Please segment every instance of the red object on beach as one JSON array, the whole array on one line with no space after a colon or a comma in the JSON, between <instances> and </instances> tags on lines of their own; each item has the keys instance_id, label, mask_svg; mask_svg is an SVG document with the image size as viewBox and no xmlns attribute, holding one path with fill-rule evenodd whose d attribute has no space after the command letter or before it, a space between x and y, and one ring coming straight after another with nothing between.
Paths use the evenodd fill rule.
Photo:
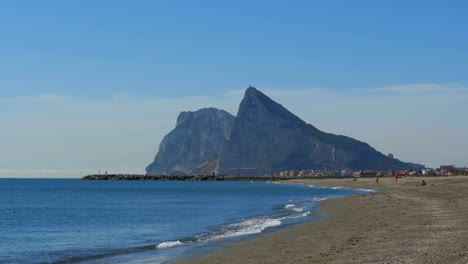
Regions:
<instances>
[{"instance_id":1,"label":"red object on beach","mask_svg":"<svg viewBox=\"0 0 468 264\"><path fill-rule=\"evenodd\" d=\"M403 172L399 171L398 173L397 171L397 176L400 177L406 176L407 175Z\"/></svg>"}]
</instances>

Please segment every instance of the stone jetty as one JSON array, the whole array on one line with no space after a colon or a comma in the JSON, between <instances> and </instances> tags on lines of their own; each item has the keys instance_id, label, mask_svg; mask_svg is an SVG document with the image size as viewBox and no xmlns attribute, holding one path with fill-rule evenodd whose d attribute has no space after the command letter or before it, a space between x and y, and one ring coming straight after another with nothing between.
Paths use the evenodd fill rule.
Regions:
<instances>
[{"instance_id":1,"label":"stone jetty","mask_svg":"<svg viewBox=\"0 0 468 264\"><path fill-rule=\"evenodd\" d=\"M95 174L93 175L87 175L80 179L85 180L141 180L164 181L279 181L286 180L291 179L287 177L283 177L257 176L233 176L211 175L161 175L139 174Z\"/></svg>"}]
</instances>

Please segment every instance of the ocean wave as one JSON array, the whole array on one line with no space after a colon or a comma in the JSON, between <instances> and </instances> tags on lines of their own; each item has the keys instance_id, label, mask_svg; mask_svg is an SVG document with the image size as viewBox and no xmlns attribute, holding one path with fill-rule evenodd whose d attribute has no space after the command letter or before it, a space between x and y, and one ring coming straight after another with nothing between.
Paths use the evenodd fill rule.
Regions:
<instances>
[{"instance_id":1,"label":"ocean wave","mask_svg":"<svg viewBox=\"0 0 468 264\"><path fill-rule=\"evenodd\" d=\"M329 187L325 186L311 185L307 185L308 187L320 189L325 189L342 190L350 190L354 191L369 192L377 192L377 190L373 189L358 188L354 188L339 186L335 186Z\"/></svg>"},{"instance_id":2,"label":"ocean wave","mask_svg":"<svg viewBox=\"0 0 468 264\"><path fill-rule=\"evenodd\" d=\"M305 217L309 215L310 215L311 212L309 211L306 212L298 214L293 214L281 217L278 219L282 221L283 220L298 218Z\"/></svg>"},{"instance_id":3,"label":"ocean wave","mask_svg":"<svg viewBox=\"0 0 468 264\"><path fill-rule=\"evenodd\" d=\"M311 214L309 210L313 208L317 201L325 200L327 198L319 198L315 197L300 201L292 201L292 200L280 207L280 211L275 215L267 216L258 216L236 220L232 223L220 226L216 228L211 232L202 233L189 238L164 242L160 243L155 247L158 249L164 249L183 245L196 242L206 242L212 240L250 235L262 233L266 229L279 226L283 224L283 221L287 221L292 219L305 217Z\"/></svg>"},{"instance_id":4,"label":"ocean wave","mask_svg":"<svg viewBox=\"0 0 468 264\"><path fill-rule=\"evenodd\" d=\"M354 189L352 190L367 192L376 192L378 191L374 189L370 189L358 188L359 189Z\"/></svg>"},{"instance_id":5,"label":"ocean wave","mask_svg":"<svg viewBox=\"0 0 468 264\"><path fill-rule=\"evenodd\" d=\"M323 201L329 199L325 197L314 197L312 200L316 202L318 202Z\"/></svg>"},{"instance_id":6,"label":"ocean wave","mask_svg":"<svg viewBox=\"0 0 468 264\"><path fill-rule=\"evenodd\" d=\"M217 238L230 237L240 236L260 233L266 229L266 228L273 227L281 225L281 221L277 219L271 218L261 217L255 218L247 219L241 222L232 224L226 226L226 228L222 234L214 235L213 239Z\"/></svg>"},{"instance_id":7,"label":"ocean wave","mask_svg":"<svg viewBox=\"0 0 468 264\"><path fill-rule=\"evenodd\" d=\"M272 181L267 181L267 183L278 184L282 184L280 182Z\"/></svg>"},{"instance_id":8,"label":"ocean wave","mask_svg":"<svg viewBox=\"0 0 468 264\"><path fill-rule=\"evenodd\" d=\"M158 249L162 249L169 248L181 245L184 244L180 241L178 240L174 241L167 241L160 243L155 247Z\"/></svg>"},{"instance_id":9,"label":"ocean wave","mask_svg":"<svg viewBox=\"0 0 468 264\"><path fill-rule=\"evenodd\" d=\"M264 217L255 217L253 218L245 219L238 222L226 225L219 227L216 231L208 233L203 233L190 238L183 239L182 240L167 241L160 243L155 247L158 249L165 249L183 245L186 244L196 242L204 242L217 239L229 238L233 237L256 234L263 232L267 228L278 226L282 224L281 220L279 219Z\"/></svg>"}]
</instances>

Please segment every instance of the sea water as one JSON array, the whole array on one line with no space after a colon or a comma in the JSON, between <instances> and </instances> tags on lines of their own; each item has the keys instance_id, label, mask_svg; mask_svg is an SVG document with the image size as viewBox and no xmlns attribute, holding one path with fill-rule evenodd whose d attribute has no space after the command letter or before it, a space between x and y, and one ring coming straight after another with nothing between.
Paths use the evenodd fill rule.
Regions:
<instances>
[{"instance_id":1,"label":"sea water","mask_svg":"<svg viewBox=\"0 0 468 264\"><path fill-rule=\"evenodd\" d=\"M199 182L177 181L83 181L76 179L0 179L0 263L160 263L179 258L190 257L215 249L228 239L241 238L270 230L279 226L316 219L317 202L326 198L363 193L372 190L355 190L343 188L329 188L301 185L277 184L273 182Z\"/></svg>"}]
</instances>

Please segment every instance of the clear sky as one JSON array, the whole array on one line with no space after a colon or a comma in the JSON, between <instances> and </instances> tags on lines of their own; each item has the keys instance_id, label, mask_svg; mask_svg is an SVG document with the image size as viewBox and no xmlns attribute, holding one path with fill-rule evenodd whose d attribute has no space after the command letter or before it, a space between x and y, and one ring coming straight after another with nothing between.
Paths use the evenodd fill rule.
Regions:
<instances>
[{"instance_id":1,"label":"clear sky","mask_svg":"<svg viewBox=\"0 0 468 264\"><path fill-rule=\"evenodd\" d=\"M212 106L222 108L235 114L244 89L251 83L308 122L325 131L350 136L367 142L383 153L391 152L402 160L423 163L433 167L443 164L468 165L468 124L465 120L468 113L468 7L467 1L276 1L104 1L34 1L0 1L0 177L76 177L99 170L144 173L144 168L153 158L161 138L174 127L178 112Z\"/></svg>"}]
</instances>

